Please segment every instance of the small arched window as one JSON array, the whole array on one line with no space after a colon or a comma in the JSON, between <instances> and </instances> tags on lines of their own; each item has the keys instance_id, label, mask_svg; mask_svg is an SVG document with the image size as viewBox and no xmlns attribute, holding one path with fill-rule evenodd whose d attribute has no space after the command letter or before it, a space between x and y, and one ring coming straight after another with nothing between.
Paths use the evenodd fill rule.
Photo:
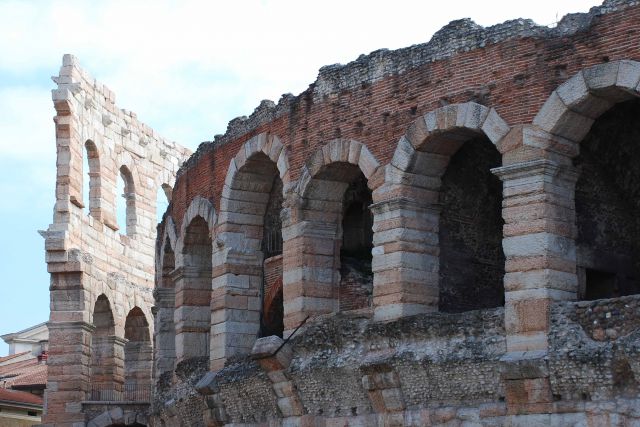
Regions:
<instances>
[{"instance_id":1,"label":"small arched window","mask_svg":"<svg viewBox=\"0 0 640 427\"><path fill-rule=\"evenodd\" d=\"M125 166L121 166L119 171L120 178L118 181L117 192L124 198L124 202L117 203L117 221L122 231L123 227L126 231L126 235L130 235L134 234L137 220L136 217L135 189L133 177L129 169Z\"/></svg>"},{"instance_id":2,"label":"small arched window","mask_svg":"<svg viewBox=\"0 0 640 427\"><path fill-rule=\"evenodd\" d=\"M83 202L89 209L88 213L96 218L100 218L100 200L101 196L100 179L100 162L97 148L94 142L88 139L85 143L85 153L83 165L85 173L83 177Z\"/></svg>"}]
</instances>

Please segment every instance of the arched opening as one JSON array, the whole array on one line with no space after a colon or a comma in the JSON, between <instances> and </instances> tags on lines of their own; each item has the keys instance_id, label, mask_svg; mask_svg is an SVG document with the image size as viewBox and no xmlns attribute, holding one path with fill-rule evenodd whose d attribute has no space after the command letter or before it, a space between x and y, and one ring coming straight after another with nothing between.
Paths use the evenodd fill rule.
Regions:
<instances>
[{"instance_id":1,"label":"arched opening","mask_svg":"<svg viewBox=\"0 0 640 427\"><path fill-rule=\"evenodd\" d=\"M373 237L372 225L373 219L370 209L372 198L367 179L358 166L345 162L334 162L322 167L308 185L303 202L305 217L316 228L324 230L316 248L318 266L322 266L322 273L317 273L318 294L332 298L332 311L342 311L366 308L370 306L373 289L372 257Z\"/></svg>"},{"instance_id":2,"label":"arched opening","mask_svg":"<svg viewBox=\"0 0 640 427\"><path fill-rule=\"evenodd\" d=\"M177 280L175 298L175 309L176 342L175 346L178 360L183 361L187 359L198 358L208 361L211 316L212 270L212 246L210 230L206 221L200 216L196 216L186 228L182 253L183 263L181 275Z\"/></svg>"},{"instance_id":3,"label":"arched opening","mask_svg":"<svg viewBox=\"0 0 640 427\"><path fill-rule=\"evenodd\" d=\"M598 118L580 145L580 154L573 162L580 170L575 193L575 207L577 227L576 253L578 272L578 298L592 300L640 293L640 143L640 121L640 100L634 99L617 104Z\"/></svg>"},{"instance_id":4,"label":"arched opening","mask_svg":"<svg viewBox=\"0 0 640 427\"><path fill-rule=\"evenodd\" d=\"M88 139L85 143L85 155L83 158L83 169L85 173L83 176L83 201L88 208L89 214L96 218L100 218L100 200L101 196L100 179L100 164L98 151L94 142Z\"/></svg>"},{"instance_id":5,"label":"arched opening","mask_svg":"<svg viewBox=\"0 0 640 427\"><path fill-rule=\"evenodd\" d=\"M121 230L126 230L126 235L131 235L135 233L136 224L137 222L135 197L136 198L134 181L130 170L125 166L121 166L119 170L119 178L117 184L117 194L120 194L124 198L124 202L116 202L116 219Z\"/></svg>"},{"instance_id":6,"label":"arched opening","mask_svg":"<svg viewBox=\"0 0 640 427\"><path fill-rule=\"evenodd\" d=\"M372 293L373 279L372 267L373 227L373 216L369 208L372 203L372 195L367 185L367 180L360 171L357 176L350 182L344 193L342 208L342 240L340 250L340 284L339 289L340 311L363 308L370 306Z\"/></svg>"},{"instance_id":7,"label":"arched opening","mask_svg":"<svg viewBox=\"0 0 640 427\"><path fill-rule=\"evenodd\" d=\"M175 269L175 255L168 238L167 238L163 249L160 254L161 260L161 272L158 285L154 293L157 310L155 328L155 342L154 342L156 370L157 378L162 374L169 371L173 371L175 363L176 354L175 349L175 325L174 321L175 299L175 287L174 280L172 275Z\"/></svg>"},{"instance_id":8,"label":"arched opening","mask_svg":"<svg viewBox=\"0 0 640 427\"><path fill-rule=\"evenodd\" d=\"M113 315L109 301L105 295L101 294L96 301L93 314L93 324L95 328L92 335L90 372L91 380L90 400L116 400L120 398L123 388L123 370L122 349L125 341L115 336L115 327Z\"/></svg>"},{"instance_id":9,"label":"arched opening","mask_svg":"<svg viewBox=\"0 0 640 427\"><path fill-rule=\"evenodd\" d=\"M172 192L172 188L167 184L163 184L157 189L156 200L156 219L159 224L162 220L162 218L168 207L171 200Z\"/></svg>"},{"instance_id":10,"label":"arched opening","mask_svg":"<svg viewBox=\"0 0 640 427\"><path fill-rule=\"evenodd\" d=\"M282 145L274 135L260 134L245 143L229 164L220 202L220 212L218 217L215 277L213 281L214 295L212 318L213 330L221 332L212 337L211 369L215 370L221 368L228 357L250 353L257 337L276 335L283 336L282 277L283 260L282 253L282 228L281 215L283 200L283 168L287 168Z\"/></svg>"},{"instance_id":11,"label":"arched opening","mask_svg":"<svg viewBox=\"0 0 640 427\"><path fill-rule=\"evenodd\" d=\"M265 168L265 172L272 175L272 183L265 209L262 236L261 248L264 258L262 269L262 311L260 325L260 336L267 336L276 335L282 337L284 328L283 323L283 314L282 261L282 225L281 214L283 199L283 184L273 163L265 155L261 154L256 156L256 161L267 162L273 166Z\"/></svg>"},{"instance_id":12,"label":"arched opening","mask_svg":"<svg viewBox=\"0 0 640 427\"><path fill-rule=\"evenodd\" d=\"M477 136L468 140L453 154L441 179L440 198L441 209L439 228L440 255L439 260L439 271L440 291L439 310L446 312L458 312L504 305L504 290L505 258L502 247L502 230L504 222L502 218L502 183L490 170L501 165L501 155L488 138L484 136Z\"/></svg>"},{"instance_id":13,"label":"arched opening","mask_svg":"<svg viewBox=\"0 0 640 427\"><path fill-rule=\"evenodd\" d=\"M124 400L131 401L148 401L150 397L151 373L153 360L152 349L149 330L149 325L143 312L139 307L134 307L127 315L125 323L125 338L127 341L124 348Z\"/></svg>"},{"instance_id":14,"label":"arched opening","mask_svg":"<svg viewBox=\"0 0 640 427\"><path fill-rule=\"evenodd\" d=\"M374 262L376 273L376 319L390 319L409 314L432 311L458 312L504 305L505 256L503 250L502 183L491 171L502 164L502 157L495 145L509 132L509 127L494 110L479 104L470 102L449 105L430 112L414 121L400 140L385 178L384 193L390 199L376 204L376 244Z\"/></svg>"}]
</instances>

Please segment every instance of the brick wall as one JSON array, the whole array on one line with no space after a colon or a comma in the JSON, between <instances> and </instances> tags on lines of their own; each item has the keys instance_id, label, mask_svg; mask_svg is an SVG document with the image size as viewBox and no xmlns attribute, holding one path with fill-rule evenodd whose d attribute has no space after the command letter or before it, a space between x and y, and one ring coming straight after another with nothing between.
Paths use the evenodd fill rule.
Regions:
<instances>
[{"instance_id":1,"label":"brick wall","mask_svg":"<svg viewBox=\"0 0 640 427\"><path fill-rule=\"evenodd\" d=\"M466 47L468 51L444 49L432 44L420 45L395 52L375 52L343 67L325 67L310 88L296 97L283 97L269 121L237 119L231 122L227 134L214 143L204 143L179 173L170 214L178 226L189 202L196 194L208 198L219 208L218 199L229 163L244 142L262 132L270 132L277 135L289 151L292 178L297 180L302 166L321 145L337 137L352 138L366 145L382 165L390 161L399 140L411 122L421 115L444 105L472 101L494 108L509 125L530 122L553 90L581 69L607 61L622 59L640 60L640 54L635 38L640 11L638 7L621 8L618 4L618 11L611 7L582 19L569 19L556 30L530 28L531 24L521 20L480 31L460 22L441 29L442 34L459 33L450 43L468 36L477 43ZM378 68L385 69L385 74L378 76L372 70ZM263 117L261 108L255 114Z\"/></svg>"}]
</instances>

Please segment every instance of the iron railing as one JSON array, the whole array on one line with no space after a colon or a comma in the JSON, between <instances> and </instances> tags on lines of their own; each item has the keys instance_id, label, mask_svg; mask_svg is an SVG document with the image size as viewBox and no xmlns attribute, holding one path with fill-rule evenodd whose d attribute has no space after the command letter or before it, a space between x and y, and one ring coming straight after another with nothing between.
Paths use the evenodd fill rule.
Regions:
<instances>
[{"instance_id":1,"label":"iron railing","mask_svg":"<svg viewBox=\"0 0 640 427\"><path fill-rule=\"evenodd\" d=\"M135 384L116 385L112 384L92 384L89 396L91 401L98 401L121 402L125 401L134 402L149 402L151 399L151 385L147 384L143 385Z\"/></svg>"},{"instance_id":2,"label":"iron railing","mask_svg":"<svg viewBox=\"0 0 640 427\"><path fill-rule=\"evenodd\" d=\"M279 227L269 228L265 229L263 246L264 254L265 259L278 255L282 254L282 247L283 243L281 227L277 226Z\"/></svg>"}]
</instances>

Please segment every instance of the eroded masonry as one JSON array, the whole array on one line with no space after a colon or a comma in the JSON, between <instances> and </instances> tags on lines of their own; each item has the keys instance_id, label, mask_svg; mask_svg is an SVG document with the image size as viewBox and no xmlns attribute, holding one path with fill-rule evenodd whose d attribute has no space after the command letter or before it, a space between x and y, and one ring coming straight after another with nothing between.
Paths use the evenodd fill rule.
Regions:
<instances>
[{"instance_id":1,"label":"eroded masonry","mask_svg":"<svg viewBox=\"0 0 640 427\"><path fill-rule=\"evenodd\" d=\"M378 50L349 64L324 67L310 88L298 96L284 95L277 104L265 100L251 116L231 120L226 134L201 145L195 154L162 139L128 113L115 108L112 93L80 70L74 57L66 56L54 95L58 149L57 199L54 222L45 234L49 270L52 274L49 373L44 421L47 425L103 427L111 425L196 426L425 426L640 425L640 14L640 2L629 0L610 0L586 14L566 15L555 28L540 27L525 19L484 28L468 20L454 21L436 33L430 42L395 51ZM116 177L124 181L127 232L114 216ZM156 191L164 188L171 201L156 232L154 212ZM88 161L89 197L82 197L83 155Z\"/></svg>"}]
</instances>

